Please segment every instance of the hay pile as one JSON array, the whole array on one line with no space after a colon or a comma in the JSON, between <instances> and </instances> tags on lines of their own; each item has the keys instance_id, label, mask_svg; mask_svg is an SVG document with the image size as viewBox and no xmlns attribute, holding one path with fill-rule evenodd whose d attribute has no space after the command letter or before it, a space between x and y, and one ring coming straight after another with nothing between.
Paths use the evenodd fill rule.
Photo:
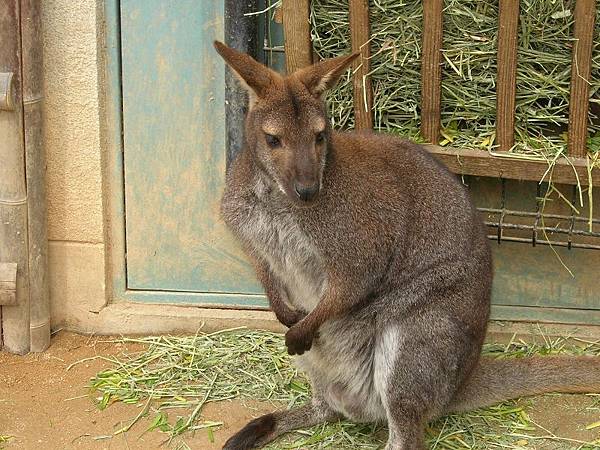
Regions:
<instances>
[{"instance_id":1,"label":"hay pile","mask_svg":"<svg viewBox=\"0 0 600 450\"><path fill-rule=\"evenodd\" d=\"M516 123L516 151L549 157L566 150L574 0L522 0L519 28ZM497 20L498 16L498 1L488 0L473 2L462 0L446 0L444 20L442 103L442 145L491 149L495 146ZM422 2L418 0L370 0L370 9L373 89L374 93L374 125L376 129L390 131L419 139ZM350 51L350 36L348 16L348 0L313 0L311 8L312 39L316 53L322 58L336 56ZM596 38L593 59L590 118L590 151L598 151L600 146L600 44ZM352 95L351 80L348 76L329 97L334 127L345 128L353 127ZM596 36L600 35L599 19L596 25Z\"/></svg>"}]
</instances>

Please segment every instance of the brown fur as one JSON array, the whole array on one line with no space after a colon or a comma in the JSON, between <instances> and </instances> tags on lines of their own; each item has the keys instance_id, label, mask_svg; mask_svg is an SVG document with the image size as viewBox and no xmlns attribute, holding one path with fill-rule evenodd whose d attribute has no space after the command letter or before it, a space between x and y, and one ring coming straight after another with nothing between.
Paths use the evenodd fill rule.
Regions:
<instances>
[{"instance_id":1,"label":"brown fur","mask_svg":"<svg viewBox=\"0 0 600 450\"><path fill-rule=\"evenodd\" d=\"M390 433L386 449L422 449L424 423L451 411L460 411L518 396L551 391L579 392L596 391L600 388L599 358L553 358L507 361L479 360L489 314L492 273L491 253L482 222L463 185L420 146L399 138L373 133L332 132L321 95L334 85L356 55L328 60L283 77L221 43L214 43L217 50L249 88L251 103L246 122L246 145L229 170L221 207L223 218L250 256L278 320L290 327L285 337L289 353L300 355L296 361L309 376L313 387L313 401L302 408L279 412L251 423L225 445L226 450L241 450L262 445L289 430L342 416L358 421L387 421Z\"/></svg>"}]
</instances>

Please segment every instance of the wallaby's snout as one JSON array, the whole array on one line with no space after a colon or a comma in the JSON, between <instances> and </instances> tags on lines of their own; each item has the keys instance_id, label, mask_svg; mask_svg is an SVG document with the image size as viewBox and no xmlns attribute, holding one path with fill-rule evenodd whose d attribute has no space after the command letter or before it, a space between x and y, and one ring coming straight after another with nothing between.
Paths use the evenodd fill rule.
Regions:
<instances>
[{"instance_id":1,"label":"wallaby's snout","mask_svg":"<svg viewBox=\"0 0 600 450\"><path fill-rule=\"evenodd\" d=\"M299 182L295 182L294 185L294 190L300 200L307 202L314 200L319 193L320 187L318 182L311 182L307 183Z\"/></svg>"}]
</instances>

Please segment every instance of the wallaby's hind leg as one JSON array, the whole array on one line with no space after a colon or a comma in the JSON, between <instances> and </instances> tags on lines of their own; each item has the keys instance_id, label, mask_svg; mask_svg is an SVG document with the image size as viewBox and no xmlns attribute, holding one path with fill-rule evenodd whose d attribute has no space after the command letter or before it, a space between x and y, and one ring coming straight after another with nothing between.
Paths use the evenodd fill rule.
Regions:
<instances>
[{"instance_id":1,"label":"wallaby's hind leg","mask_svg":"<svg viewBox=\"0 0 600 450\"><path fill-rule=\"evenodd\" d=\"M338 414L329 407L325 402L320 399L313 399L311 403L289 410L284 410L264 415L250 422L225 443L223 450L245 450L259 448L283 434L296 429L310 427L328 421L332 421L338 418Z\"/></svg>"},{"instance_id":2,"label":"wallaby's hind leg","mask_svg":"<svg viewBox=\"0 0 600 450\"><path fill-rule=\"evenodd\" d=\"M375 364L375 383L384 407L389 429L389 438L385 450L424 450L424 424L444 410L468 372L477 359L478 342L470 342L472 338L462 324L454 323L453 318L421 311L418 317L411 317L401 323L388 323L383 325L376 345Z\"/></svg>"}]
</instances>

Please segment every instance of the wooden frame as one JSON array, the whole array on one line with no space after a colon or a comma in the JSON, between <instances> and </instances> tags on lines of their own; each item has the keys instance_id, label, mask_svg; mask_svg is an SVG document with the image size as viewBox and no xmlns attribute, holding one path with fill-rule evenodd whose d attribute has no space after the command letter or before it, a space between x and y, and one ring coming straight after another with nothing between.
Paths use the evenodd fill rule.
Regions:
<instances>
[{"instance_id":1,"label":"wooden frame","mask_svg":"<svg viewBox=\"0 0 600 450\"><path fill-rule=\"evenodd\" d=\"M428 147L432 154L446 164L454 173L538 181L546 174L550 166L549 162L500 155L513 147L517 57L517 41L519 10L519 0L500 0L498 51L497 102L497 120L496 131L500 150L496 153L475 149L457 149L432 145ZM595 15L595 0L576 0L575 21L569 126L568 158L561 158L553 163L552 180L561 183L588 185L589 181L587 152L586 148L588 109L588 94ZM437 143L440 131L441 56L443 17L443 0L429 0L424 2L422 80L422 134L427 141ZM370 52L368 48L369 28L368 1L363 0L351 0L350 5L350 22L353 51L361 51L362 57L355 68L354 89L354 104L356 129L372 128L372 111L365 111L365 103L372 109L372 89L370 85L368 59ZM308 13L311 0L283 0L285 47L289 70L294 70L313 61L305 55L312 55ZM600 168L594 168L590 171L593 186L600 186Z\"/></svg>"}]
</instances>

